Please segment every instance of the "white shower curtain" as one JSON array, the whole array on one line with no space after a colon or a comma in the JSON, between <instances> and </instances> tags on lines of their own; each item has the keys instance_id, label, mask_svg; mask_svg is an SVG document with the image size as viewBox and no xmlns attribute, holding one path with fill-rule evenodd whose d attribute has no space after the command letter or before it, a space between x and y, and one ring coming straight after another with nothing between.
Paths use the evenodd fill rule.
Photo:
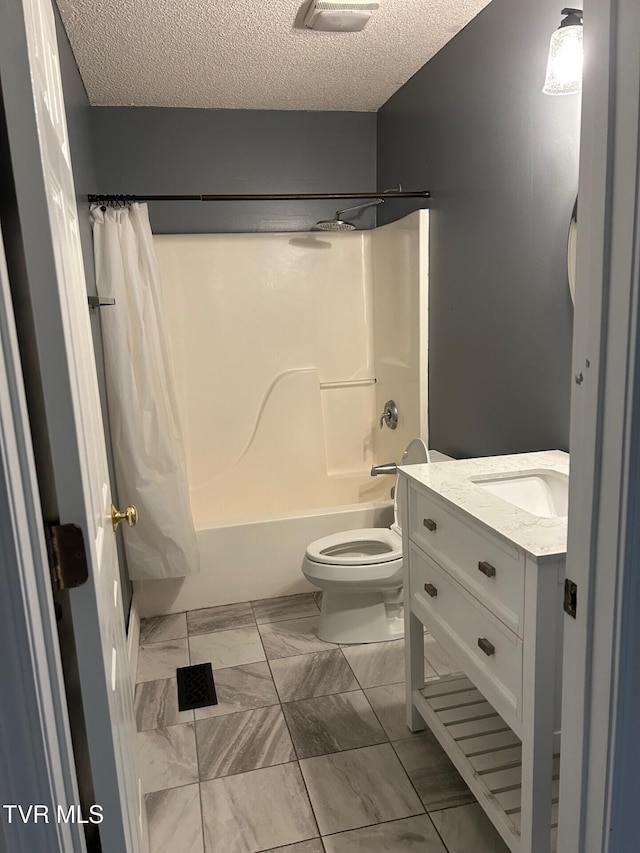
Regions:
<instances>
[{"instance_id":1,"label":"white shower curtain","mask_svg":"<svg viewBox=\"0 0 640 853\"><path fill-rule=\"evenodd\" d=\"M134 503L138 510L138 526L127 530L124 536L130 579L141 580L184 576L199 570L199 557L189 500L184 448L167 340L157 264L147 209L145 204L133 204L129 207L112 208L92 207L95 259L98 296L115 298L116 305L101 308L109 413L118 495L122 504Z\"/></svg>"}]
</instances>

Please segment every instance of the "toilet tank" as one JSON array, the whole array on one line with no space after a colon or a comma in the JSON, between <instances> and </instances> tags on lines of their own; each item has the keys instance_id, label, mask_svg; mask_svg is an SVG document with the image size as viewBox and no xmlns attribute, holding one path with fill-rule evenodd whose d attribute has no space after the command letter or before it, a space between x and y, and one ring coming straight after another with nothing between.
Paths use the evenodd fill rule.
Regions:
<instances>
[{"instance_id":1,"label":"toilet tank","mask_svg":"<svg viewBox=\"0 0 640 853\"><path fill-rule=\"evenodd\" d=\"M452 457L435 450L428 450L424 441L420 437L412 440L405 450L402 457L400 464L405 465L443 462L446 461L452 461ZM404 519L404 509L402 499L402 490L398 488L398 476L396 482L394 506L394 523L391 528L400 536L402 532L402 526Z\"/></svg>"}]
</instances>

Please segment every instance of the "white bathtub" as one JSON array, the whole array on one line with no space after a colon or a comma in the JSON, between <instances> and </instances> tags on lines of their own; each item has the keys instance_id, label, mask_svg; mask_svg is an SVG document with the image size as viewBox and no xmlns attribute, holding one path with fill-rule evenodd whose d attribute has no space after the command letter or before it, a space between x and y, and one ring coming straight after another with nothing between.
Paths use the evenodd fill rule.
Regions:
<instances>
[{"instance_id":1,"label":"white bathtub","mask_svg":"<svg viewBox=\"0 0 640 853\"><path fill-rule=\"evenodd\" d=\"M301 574L300 565L307 544L316 539L333 533L356 528L390 526L393 520L393 505L389 500L313 510L279 517L222 524L201 524L196 527L201 556L201 572L183 579L134 582L136 604L141 617L179 612L237 602L306 592L314 589Z\"/></svg>"}]
</instances>

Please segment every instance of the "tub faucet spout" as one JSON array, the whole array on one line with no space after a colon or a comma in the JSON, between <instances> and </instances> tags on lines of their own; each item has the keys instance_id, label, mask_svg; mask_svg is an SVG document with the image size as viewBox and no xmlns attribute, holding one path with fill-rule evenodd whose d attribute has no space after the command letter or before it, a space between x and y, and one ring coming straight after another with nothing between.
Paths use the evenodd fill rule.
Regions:
<instances>
[{"instance_id":1,"label":"tub faucet spout","mask_svg":"<svg viewBox=\"0 0 640 853\"><path fill-rule=\"evenodd\" d=\"M397 464L393 462L371 467L371 476L376 476L382 474L386 474L397 475Z\"/></svg>"}]
</instances>

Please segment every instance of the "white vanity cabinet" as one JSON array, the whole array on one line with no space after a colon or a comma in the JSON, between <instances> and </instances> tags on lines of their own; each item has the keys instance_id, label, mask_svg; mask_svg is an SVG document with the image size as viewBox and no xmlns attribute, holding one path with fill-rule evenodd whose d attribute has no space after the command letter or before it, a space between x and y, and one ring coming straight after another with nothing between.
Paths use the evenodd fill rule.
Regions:
<instances>
[{"instance_id":1,"label":"white vanity cabinet","mask_svg":"<svg viewBox=\"0 0 640 853\"><path fill-rule=\"evenodd\" d=\"M399 486L406 510L403 528L407 678L407 720L412 731L430 727L512 852L549 853L555 846L557 820L564 566L566 545L566 518L538 518L481 490L471 478L493 471L549 468L568 472L568 456L555 452L403 467ZM423 683L423 625L431 632L460 667L461 674Z\"/></svg>"}]
</instances>

